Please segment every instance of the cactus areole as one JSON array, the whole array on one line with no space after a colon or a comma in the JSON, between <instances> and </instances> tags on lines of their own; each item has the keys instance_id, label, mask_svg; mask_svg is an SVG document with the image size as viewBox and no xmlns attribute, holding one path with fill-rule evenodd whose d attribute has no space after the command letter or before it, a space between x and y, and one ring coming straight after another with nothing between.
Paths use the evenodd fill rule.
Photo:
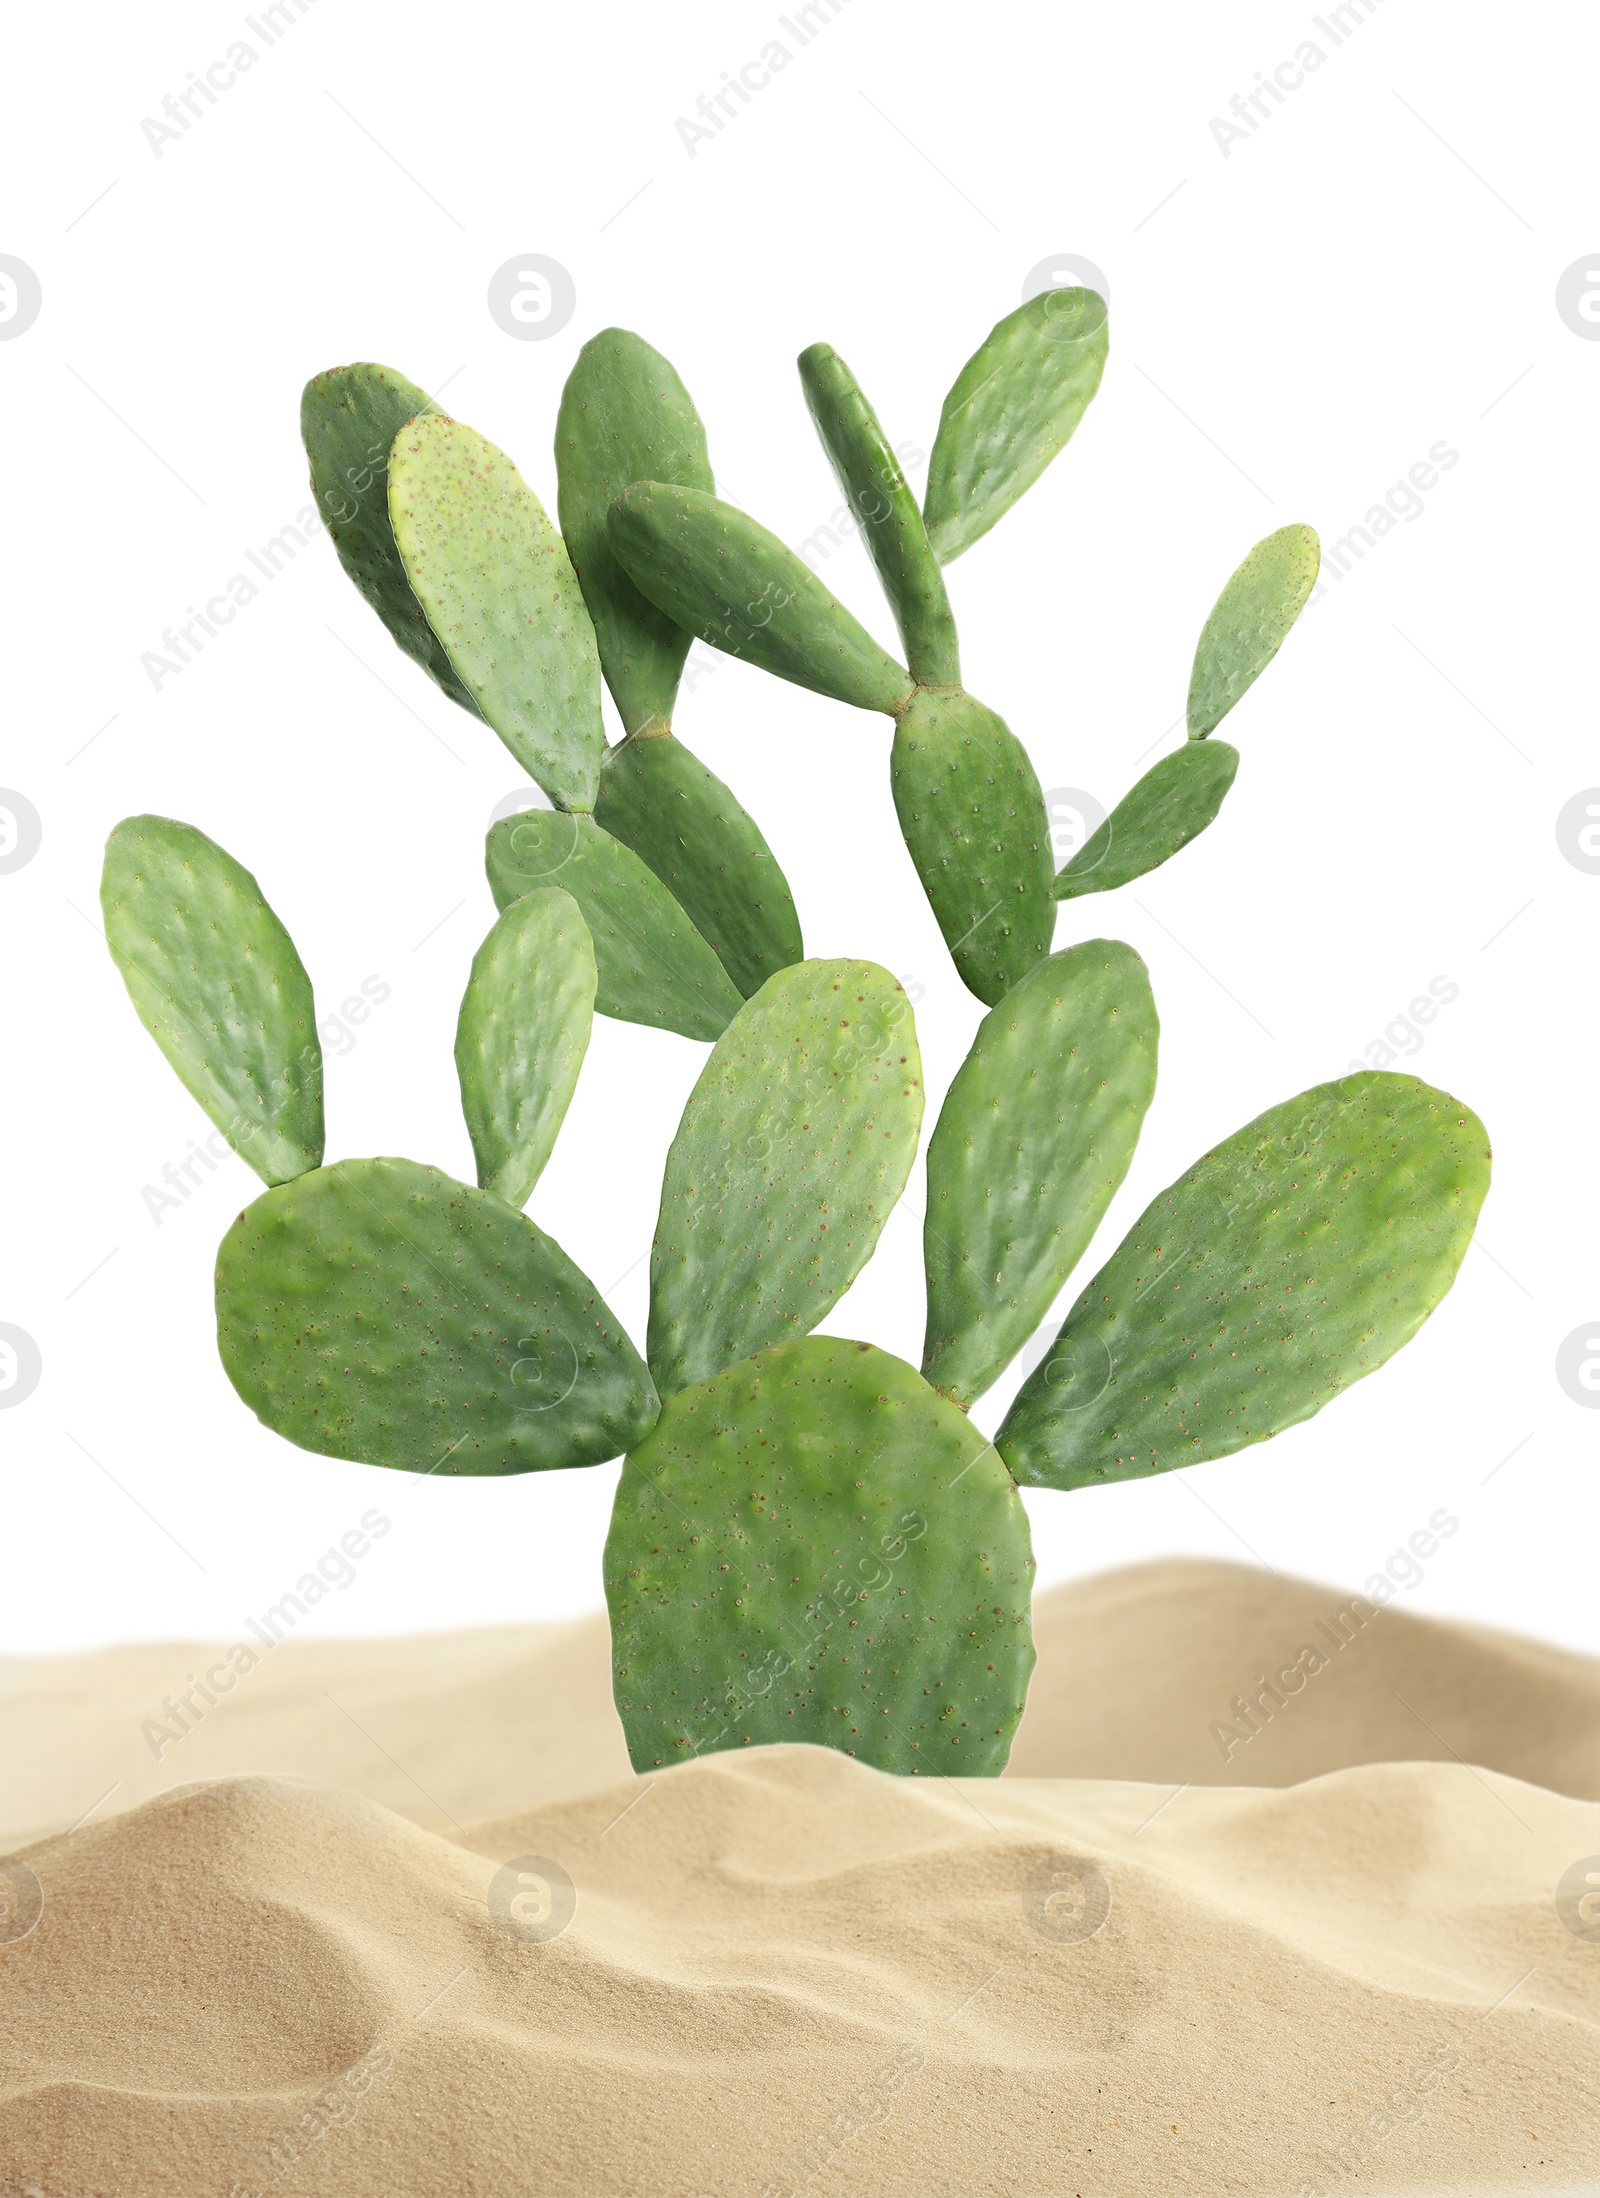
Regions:
<instances>
[{"instance_id":1,"label":"cactus areole","mask_svg":"<svg viewBox=\"0 0 1600 2198\"><path fill-rule=\"evenodd\" d=\"M300 413L316 497L344 568L403 653L513 752L551 804L497 821L485 849L494 909L461 1000L454 1055L477 1182L399 1157L324 1159L323 1070L310 976L252 871L190 823L137 815L112 831L101 884L107 939L137 1012L193 1098L268 1187L230 1227L216 1262L217 1339L228 1378L265 1425L309 1451L417 1474L514 1474L624 1461L604 1561L619 1713L638 1769L754 1742L813 1741L899 1774L1000 1772L1032 1671L1030 1540L1021 1487L1062 1491L1185 1467L1269 1438L1314 1414L1406 1343L1452 1285L1489 1183L1489 1141L1470 1107L1406 1075L1354 1074L1270 1106L1151 1199L1039 1355L1036 1340L1129 1176L1157 1079L1160 1023L1144 962L1115 938L1053 948L1057 903L1114 890L1175 857L1219 818L1241 754L1214 734L1278 653L1316 582L1317 536L1291 524L1248 550L1202 627L1189 683L1186 738L1141 777L1058 873L1037 773L1018 734L966 688L945 566L984 539L1078 431L1108 363L1107 307L1093 291L1062 288L1029 301L990 331L945 398L921 506L850 367L826 342L800 355L805 402L884 590L906 663L886 651L778 536L716 495L704 427L677 371L636 334L609 328L579 352L556 421L557 525L511 459L389 367L354 364L311 380ZM924 1122L922 1069L911 999L873 960L807 958L794 896L773 847L735 794L684 745L674 706L695 638L832 701L887 717L889 787L905 846L958 975L987 1010L926 1138L926 1334L921 1368L820 1327L861 1272L910 1178ZM665 1162L642 1352L571 1255L524 1215L575 1092L595 1013L652 1026L708 1049ZM970 1413L1030 1346L1034 1361L990 1439ZM623 726L607 746L602 682Z\"/></svg>"}]
</instances>

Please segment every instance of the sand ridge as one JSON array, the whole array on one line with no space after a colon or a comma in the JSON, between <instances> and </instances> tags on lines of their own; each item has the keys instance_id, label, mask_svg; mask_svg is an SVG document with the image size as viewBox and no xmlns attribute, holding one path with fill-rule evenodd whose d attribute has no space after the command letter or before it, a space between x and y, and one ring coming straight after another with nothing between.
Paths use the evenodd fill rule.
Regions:
<instances>
[{"instance_id":1,"label":"sand ridge","mask_svg":"<svg viewBox=\"0 0 1600 2198\"><path fill-rule=\"evenodd\" d=\"M5 1735L60 1736L65 1761L28 1788L27 1809L61 1827L21 1852L44 1903L34 1928L0 1946L0 2191L64 2198L264 2198L280 2192L383 2198L617 2192L627 2198L819 2198L824 2191L1140 2198L1158 2193L1579 2192L1600 2160L1600 1945L1563 1922L1555 1887L1600 1846L1600 1807L1543 1782L1452 1759L1332 1762L1298 1783L1239 1783L1273 1745L1348 1754L1382 1667L1440 1717L1469 1655L1476 1736L1512 1750L1546 1682L1577 1717L1600 1703L1600 1666L1390 1612L1346 1651L1322 1675L1242 1748L1217 1782L1099 1773L899 1781L817 1748L749 1749L638 1779L608 1763L592 1692L603 1680L604 1622L385 1644L301 1643L158 1766L258 1756L65 1824L92 1757L96 1683L129 1657L117 1715L145 1701L147 1649L14 1673ZM1030 1748L1076 1759L1137 1745L1105 1702L1114 1683L1153 1761L1168 1762L1221 1674L1249 1680L1327 1590L1271 1581L1256 1605L1229 1567L1144 1567L1044 1597ZM1179 1586L1213 1628L1179 1673L1158 1630L1144 1680L1071 1663L1076 1604L1129 1612L1127 1649ZM1567 1776L1570 1731L1553 1719L1545 1767Z\"/></svg>"}]
</instances>

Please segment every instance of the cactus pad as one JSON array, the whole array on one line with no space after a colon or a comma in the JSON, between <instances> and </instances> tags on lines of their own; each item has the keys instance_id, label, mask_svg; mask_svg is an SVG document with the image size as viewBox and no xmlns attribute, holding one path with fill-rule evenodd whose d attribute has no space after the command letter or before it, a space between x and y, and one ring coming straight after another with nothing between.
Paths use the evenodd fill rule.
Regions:
<instances>
[{"instance_id":1,"label":"cactus pad","mask_svg":"<svg viewBox=\"0 0 1600 2198\"><path fill-rule=\"evenodd\" d=\"M389 512L387 472L393 439L410 420L433 409L425 393L392 369L375 364L358 364L321 373L306 384L301 403L301 430L317 506L345 572L403 650L422 666L451 699L476 716L477 705L461 682L413 593L396 545Z\"/></svg>"},{"instance_id":2,"label":"cactus pad","mask_svg":"<svg viewBox=\"0 0 1600 2198\"><path fill-rule=\"evenodd\" d=\"M966 1407L987 1389L1034 1332L1089 1243L1129 1166L1156 1081L1158 1021L1144 963L1128 945L1098 939L1054 955L1033 969L985 1018L948 1092L928 1147L924 1240L929 1312L922 1373L943 1392Z\"/></svg>"},{"instance_id":3,"label":"cactus pad","mask_svg":"<svg viewBox=\"0 0 1600 2198\"><path fill-rule=\"evenodd\" d=\"M1464 1255L1489 1181L1490 1155L1484 1126L1461 1102L1411 1077L1363 1071L1312 1089L1265 1113L1206 1154L1151 1205L1079 1299L1052 1347L1020 1391L995 1441L1019 1482L1063 1488L1142 1476L1223 1456L1308 1418L1405 1344L1446 1294Z\"/></svg>"},{"instance_id":4,"label":"cactus pad","mask_svg":"<svg viewBox=\"0 0 1600 2198\"><path fill-rule=\"evenodd\" d=\"M599 663L592 625L561 538L509 458L471 429L442 415L424 415L400 430L390 458L389 499L395 538L411 587L478 709L520 763L560 808L591 811L603 752Z\"/></svg>"},{"instance_id":5,"label":"cactus pad","mask_svg":"<svg viewBox=\"0 0 1600 2198\"><path fill-rule=\"evenodd\" d=\"M812 418L895 614L912 678L920 685L959 687L961 678L956 630L939 564L929 544L922 516L896 455L846 363L828 344L815 344L799 355L799 373Z\"/></svg>"},{"instance_id":6,"label":"cactus pad","mask_svg":"<svg viewBox=\"0 0 1600 2198\"><path fill-rule=\"evenodd\" d=\"M138 1014L184 1085L238 1154L269 1184L282 1183L318 1166L324 1149L323 1068L311 983L292 941L250 872L194 826L145 814L119 822L107 842L101 889L106 938Z\"/></svg>"},{"instance_id":7,"label":"cactus pad","mask_svg":"<svg viewBox=\"0 0 1600 2198\"><path fill-rule=\"evenodd\" d=\"M611 551L606 530L606 508L637 480L652 480L709 491L714 487L703 425L681 380L665 358L631 331L611 327L584 344L563 391L556 431L559 520L595 629L602 668L627 733L669 724L691 636L640 593Z\"/></svg>"},{"instance_id":8,"label":"cactus pad","mask_svg":"<svg viewBox=\"0 0 1600 2198\"><path fill-rule=\"evenodd\" d=\"M1058 901L1112 890L1162 865L1214 820L1237 772L1239 752L1224 741L1191 741L1153 766L1091 835L1055 879L1054 894Z\"/></svg>"},{"instance_id":9,"label":"cactus pad","mask_svg":"<svg viewBox=\"0 0 1600 2198\"><path fill-rule=\"evenodd\" d=\"M921 690L897 723L891 755L892 791L903 836L956 967L969 989L991 1006L1050 952L1055 916L1049 822L1036 775L1024 747L1000 718L968 694Z\"/></svg>"},{"instance_id":10,"label":"cactus pad","mask_svg":"<svg viewBox=\"0 0 1600 2198\"><path fill-rule=\"evenodd\" d=\"M673 735L631 737L606 754L594 820L638 855L665 885L718 956L740 994L749 997L776 970L798 961L804 953L800 925L788 883L759 829L728 788Z\"/></svg>"},{"instance_id":11,"label":"cactus pad","mask_svg":"<svg viewBox=\"0 0 1600 2198\"><path fill-rule=\"evenodd\" d=\"M930 462L923 516L934 552L946 565L984 535L1039 476L1070 439L1099 386L1108 353L1107 308L1098 293L1082 288L1061 288L1040 293L1000 321L961 372L945 400Z\"/></svg>"},{"instance_id":12,"label":"cactus pad","mask_svg":"<svg viewBox=\"0 0 1600 2198\"><path fill-rule=\"evenodd\" d=\"M632 486L610 506L607 531L616 556L645 595L673 621L708 644L788 680L857 707L893 714L912 693L908 674L884 651L793 551L742 511L700 491L643 481Z\"/></svg>"},{"instance_id":13,"label":"cactus pad","mask_svg":"<svg viewBox=\"0 0 1600 2198\"><path fill-rule=\"evenodd\" d=\"M1320 542L1312 527L1293 523L1258 542L1231 576L1206 621L1196 649L1187 704L1189 738L1206 738L1242 697L1277 652L1310 596L1320 565Z\"/></svg>"},{"instance_id":14,"label":"cactus pad","mask_svg":"<svg viewBox=\"0 0 1600 2198\"><path fill-rule=\"evenodd\" d=\"M658 1409L648 1375L614 1315L558 1244L498 1199L408 1160L377 1158L344 1161L262 1195L236 1219L219 1250L216 1279L219 1350L233 1386L264 1423L308 1451L405 1470L481 1476L601 1463L642 1440Z\"/></svg>"},{"instance_id":15,"label":"cactus pad","mask_svg":"<svg viewBox=\"0 0 1600 2198\"><path fill-rule=\"evenodd\" d=\"M909 1001L892 976L871 962L811 960L779 972L744 1006L719 1040L690 1097L667 1159L659 1222L652 1252L648 1358L664 1397L769 1344L803 1334L825 1316L864 1266L906 1181L915 1153L923 1102L920 1060Z\"/></svg>"},{"instance_id":16,"label":"cactus pad","mask_svg":"<svg viewBox=\"0 0 1600 2198\"><path fill-rule=\"evenodd\" d=\"M477 951L460 1011L454 1049L463 1106L476 1161L479 1186L517 1209L526 1203L548 1158L573 1093L589 1040L597 980L593 944L576 902L564 890L546 889L528 893L505 910Z\"/></svg>"},{"instance_id":17,"label":"cactus pad","mask_svg":"<svg viewBox=\"0 0 1600 2198\"><path fill-rule=\"evenodd\" d=\"M902 1361L865 1343L814 1335L762 1351L671 1399L651 1437L626 1460L604 1555L617 1703L637 1771L748 1743L810 1742L832 1747L899 1774L994 1775L1004 1767L1034 1660L1029 1614L1033 1561L1021 1497L986 1438Z\"/></svg>"},{"instance_id":18,"label":"cactus pad","mask_svg":"<svg viewBox=\"0 0 1600 2198\"><path fill-rule=\"evenodd\" d=\"M597 967L596 1008L604 1014L710 1042L721 1034L741 1004L741 996L714 952L666 887L634 852L588 817L535 809L503 818L490 829L486 852L488 878L497 907L503 912L526 893L553 886L573 896L591 935Z\"/></svg>"}]
</instances>

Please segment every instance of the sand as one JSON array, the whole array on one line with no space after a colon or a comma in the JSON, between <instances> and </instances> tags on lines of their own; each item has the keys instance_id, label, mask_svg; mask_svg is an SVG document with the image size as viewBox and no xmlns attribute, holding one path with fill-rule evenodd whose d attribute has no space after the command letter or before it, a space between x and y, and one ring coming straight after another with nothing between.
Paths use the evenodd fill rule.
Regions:
<instances>
[{"instance_id":1,"label":"sand","mask_svg":"<svg viewBox=\"0 0 1600 2198\"><path fill-rule=\"evenodd\" d=\"M158 1761L139 1728L217 1649L145 1646L10 1668L0 1720L13 1901L43 1897L38 1923L0 1946L0 2191L64 2198L336 2193L348 2198L553 2194L1072 2194L1579 2191L1600 2188L1600 1941L1567 1928L1555 1897L1564 1873L1600 1852L1600 1662L1389 1608L1356 1625L1334 1591L1229 1566L1172 1561L1082 1582L1039 1599L1040 1674L1006 1780L898 1782L819 1749L754 1749L633 1779L608 1700L604 1620L379 1643L284 1642Z\"/></svg>"}]
</instances>

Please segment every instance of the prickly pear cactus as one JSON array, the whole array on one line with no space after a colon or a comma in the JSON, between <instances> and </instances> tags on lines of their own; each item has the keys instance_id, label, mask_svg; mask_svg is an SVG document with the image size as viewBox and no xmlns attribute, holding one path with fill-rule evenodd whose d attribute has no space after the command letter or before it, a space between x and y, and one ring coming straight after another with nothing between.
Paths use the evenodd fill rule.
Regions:
<instances>
[{"instance_id":1,"label":"prickly pear cactus","mask_svg":"<svg viewBox=\"0 0 1600 2198\"><path fill-rule=\"evenodd\" d=\"M323 1065L310 980L291 939L248 870L194 826L148 814L126 819L113 830L106 849L101 891L107 941L139 1016L185 1085L229 1143L270 1184L285 1182L320 1164L323 1148Z\"/></svg>"},{"instance_id":2,"label":"prickly pear cactus","mask_svg":"<svg viewBox=\"0 0 1600 2198\"><path fill-rule=\"evenodd\" d=\"M871 962L811 961L777 974L740 1010L714 1050L688 1102L667 1162L652 1264L648 1359L664 1394L816 1325L860 1272L908 1178L924 1107L920 1059L909 1001L892 976Z\"/></svg>"},{"instance_id":3,"label":"prickly pear cactus","mask_svg":"<svg viewBox=\"0 0 1600 2198\"><path fill-rule=\"evenodd\" d=\"M987 1004L995 1004L1049 952L1054 920L1048 822L1040 786L1026 751L1002 720L965 692L921 689L897 721L891 757L891 785L901 830L955 965L971 991Z\"/></svg>"},{"instance_id":4,"label":"prickly pear cactus","mask_svg":"<svg viewBox=\"0 0 1600 2198\"><path fill-rule=\"evenodd\" d=\"M548 1159L572 1096L589 1040L598 980L593 940L575 900L556 888L533 891L510 904L477 951L458 1019L455 1056L465 1114L477 1164L479 1186L517 1209L526 1203Z\"/></svg>"},{"instance_id":5,"label":"prickly pear cactus","mask_svg":"<svg viewBox=\"0 0 1600 2198\"><path fill-rule=\"evenodd\" d=\"M556 431L560 524L595 628L600 660L627 734L668 729L691 635L638 590L611 550L607 534L607 508L637 481L653 481L710 492L713 484L705 431L687 391L670 363L631 331L611 327L585 344L563 390Z\"/></svg>"},{"instance_id":6,"label":"prickly pear cactus","mask_svg":"<svg viewBox=\"0 0 1600 2198\"><path fill-rule=\"evenodd\" d=\"M1197 741L1210 735L1272 660L1311 595L1320 566L1320 545L1314 530L1299 524L1286 527L1257 543L1230 578L1206 622L1196 650L1187 705L1189 737Z\"/></svg>"},{"instance_id":7,"label":"prickly pear cactus","mask_svg":"<svg viewBox=\"0 0 1600 2198\"><path fill-rule=\"evenodd\" d=\"M797 555L751 517L705 492L646 481L633 485L609 507L608 529L611 546L640 589L664 614L710 645L776 675L864 710L896 712L914 691L908 674L881 648Z\"/></svg>"},{"instance_id":8,"label":"prickly pear cactus","mask_svg":"<svg viewBox=\"0 0 1600 2198\"><path fill-rule=\"evenodd\" d=\"M636 1769L749 1743L815 1742L902 1774L991 1775L1003 1769L1034 1661L1029 1614L1034 1560L1019 1492L986 1438L903 1362L867 1343L813 1335L762 1350L672 1397L654 1431L626 1462L604 1555L618 1706Z\"/></svg>"},{"instance_id":9,"label":"prickly pear cactus","mask_svg":"<svg viewBox=\"0 0 1600 2198\"><path fill-rule=\"evenodd\" d=\"M553 1240L493 1196L404 1159L345 1160L266 1193L235 1220L219 1251L216 1282L218 1341L224 1366L241 1397L267 1425L310 1451L409 1471L493 1474L600 1463L640 1439L655 1418L656 1396L637 1354L595 1288Z\"/></svg>"},{"instance_id":10,"label":"prickly pear cactus","mask_svg":"<svg viewBox=\"0 0 1600 2198\"><path fill-rule=\"evenodd\" d=\"M1095 940L1055 956L1034 968L986 1017L946 1096L928 1148L924 1248L928 1305L923 1374L965 1409L987 1390L1036 1329L1083 1253L1129 1167L1157 1079L1158 1020L1144 963L1122 942Z\"/></svg>"},{"instance_id":11,"label":"prickly pear cactus","mask_svg":"<svg viewBox=\"0 0 1600 2198\"><path fill-rule=\"evenodd\" d=\"M537 498L502 452L459 422L425 414L407 424L396 437L389 468L389 505L396 543L412 589L459 678L488 723L558 807L585 813L593 808L603 748L597 642L564 545Z\"/></svg>"},{"instance_id":12,"label":"prickly pear cactus","mask_svg":"<svg viewBox=\"0 0 1600 2198\"><path fill-rule=\"evenodd\" d=\"M931 458L924 514L928 535L940 560L947 564L984 535L1040 475L1071 438L1100 385L1108 353L1108 309L1099 294L1081 287L1044 291L1001 320L963 369L946 397Z\"/></svg>"},{"instance_id":13,"label":"prickly pear cactus","mask_svg":"<svg viewBox=\"0 0 1600 2198\"><path fill-rule=\"evenodd\" d=\"M620 1716L640 1770L747 1743L814 1741L896 1773L991 1775L1003 1768L1033 1664L1026 1487L1065 1490L1215 1459L1305 1420L1403 1346L1451 1287L1489 1181L1488 1138L1470 1108L1409 1077L1360 1073L1283 1101L1213 1148L1152 1202L1076 1301L989 1439L968 1415L1046 1322L1130 1174L1157 1074L1158 1020L1144 963L1111 938L1052 952L1056 903L1116 889L1174 858L1217 819L1240 759L1215 733L1277 652L1316 584L1317 537L1295 524L1257 543L1224 586L1194 652L1185 742L1144 774L1056 877L1039 781L1023 741L966 687L945 568L988 533L1078 431L1108 360L1105 301L1081 288L1036 297L994 326L946 397L920 509L881 421L836 349L816 343L799 360L804 399L896 620L904 667L767 528L715 495L704 427L676 369L639 336L613 327L584 344L563 391L556 437L559 532L510 459L388 367L338 368L307 386L301 420L319 502L346 570L406 653L503 739L550 801L497 821L485 849L496 920L467 975L454 1052L477 1187L409 1159L323 1159L322 1069L309 976L251 874L194 827L140 816L112 833L103 883L107 938L137 1011L192 1095L271 1186L230 1228L216 1264L218 1345L233 1385L266 1425L309 1451L422 1474L537 1472L624 1458L604 1560ZM927 1149L925 1348L920 1372L868 1342L815 1332L862 1272L909 1178L924 1110L919 1047L906 991L872 960L810 959L775 847L674 724L680 676L694 636L793 683L893 722L885 744L900 830L957 972L988 1010L943 1100ZM571 1256L525 1215L576 1088L596 1010L710 1047L664 1164L644 1356ZM607 746L602 680L623 732Z\"/></svg>"},{"instance_id":14,"label":"prickly pear cactus","mask_svg":"<svg viewBox=\"0 0 1600 2198\"><path fill-rule=\"evenodd\" d=\"M592 937L597 967L596 1004L602 1013L708 1041L721 1034L740 1005L741 995L721 961L666 885L629 847L590 818L554 811L529 810L498 821L487 836L487 875L497 905L503 912L524 894L555 885L577 901Z\"/></svg>"},{"instance_id":15,"label":"prickly pear cactus","mask_svg":"<svg viewBox=\"0 0 1600 2198\"><path fill-rule=\"evenodd\" d=\"M450 698L475 715L478 706L457 675L411 587L397 547L389 513L388 470L391 448L402 427L434 408L425 393L396 371L380 365L358 364L321 373L307 384L302 396L301 426L316 503L344 570L402 650L420 664Z\"/></svg>"},{"instance_id":16,"label":"prickly pear cactus","mask_svg":"<svg viewBox=\"0 0 1600 2198\"><path fill-rule=\"evenodd\" d=\"M848 366L830 345L816 344L801 354L798 364L810 413L894 612L912 677L918 686L959 687L961 670L955 624L942 576L915 499L897 457Z\"/></svg>"},{"instance_id":17,"label":"prickly pear cactus","mask_svg":"<svg viewBox=\"0 0 1600 2198\"><path fill-rule=\"evenodd\" d=\"M800 960L804 952L799 919L788 883L761 831L730 790L670 732L633 735L609 752L603 765L594 821L638 856L679 903L743 996L750 997L773 973Z\"/></svg>"},{"instance_id":18,"label":"prickly pear cactus","mask_svg":"<svg viewBox=\"0 0 1600 2198\"><path fill-rule=\"evenodd\" d=\"M1226 1455L1306 1419L1408 1342L1453 1284L1488 1187L1490 1154L1486 1131L1469 1107L1411 1077L1364 1071L1301 1094L1269 1110L1209 1152L1151 1205L1074 1307L1050 1351L1022 1388L995 1440L1019 1482L1061 1487L1137 1477Z\"/></svg>"},{"instance_id":19,"label":"prickly pear cactus","mask_svg":"<svg viewBox=\"0 0 1600 2198\"><path fill-rule=\"evenodd\" d=\"M1116 888L1163 864L1214 820L1238 770L1239 752L1223 741L1192 741L1157 763L1123 798L1056 877L1053 896L1061 901Z\"/></svg>"}]
</instances>

